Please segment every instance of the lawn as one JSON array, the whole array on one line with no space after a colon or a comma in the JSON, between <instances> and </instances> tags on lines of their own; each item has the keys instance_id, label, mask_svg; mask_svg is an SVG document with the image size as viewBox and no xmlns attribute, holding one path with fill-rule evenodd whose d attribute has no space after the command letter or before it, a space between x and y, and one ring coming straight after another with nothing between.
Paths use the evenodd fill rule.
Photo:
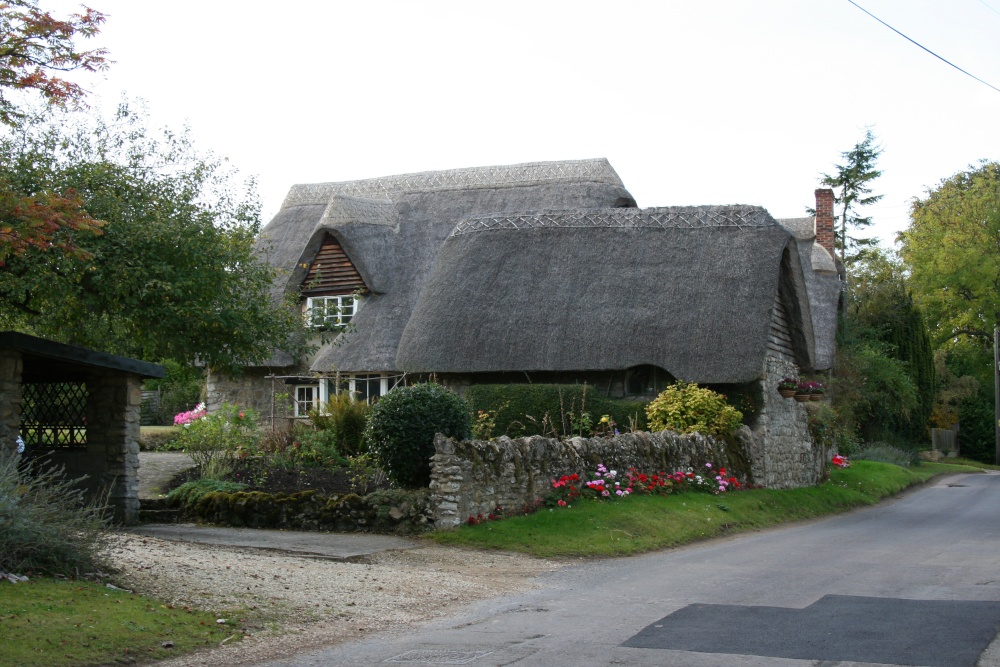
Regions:
<instances>
[{"instance_id":1,"label":"lawn","mask_svg":"<svg viewBox=\"0 0 1000 667\"><path fill-rule=\"evenodd\" d=\"M225 623L217 623L220 617L207 612L175 607L118 589L113 589L97 583L40 578L13 584L0 579L0 625L3 641L0 659L1 667L61 667L138 662L160 659L226 641L238 641L242 636L238 619L227 614Z\"/></svg>"},{"instance_id":2,"label":"lawn","mask_svg":"<svg viewBox=\"0 0 1000 667\"><path fill-rule=\"evenodd\" d=\"M530 515L431 533L428 539L444 544L523 552L538 557L605 557L631 555L662 548L673 547L716 536L764 528L782 523L843 512L861 506L870 505L938 475L954 472L979 472L983 467L936 463L928 463L912 468L858 460L848 469L833 469L829 481L819 486L787 490L754 489L715 495L691 492L665 496L633 496L613 501L579 500L569 508L545 509Z\"/></svg>"}]
</instances>

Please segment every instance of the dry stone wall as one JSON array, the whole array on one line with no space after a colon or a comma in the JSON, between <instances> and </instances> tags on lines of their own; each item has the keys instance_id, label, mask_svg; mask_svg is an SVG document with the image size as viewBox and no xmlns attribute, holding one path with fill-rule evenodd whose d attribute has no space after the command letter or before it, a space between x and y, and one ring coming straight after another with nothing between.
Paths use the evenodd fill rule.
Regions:
<instances>
[{"instance_id":1,"label":"dry stone wall","mask_svg":"<svg viewBox=\"0 0 1000 667\"><path fill-rule=\"evenodd\" d=\"M514 439L503 437L488 441L456 441L439 434L436 438L430 486L435 528L458 526L470 516L490 513L497 507L517 509L544 497L550 489L552 480L566 474L592 474L599 463L622 472L634 467L639 472L671 472L679 468L702 467L706 462L725 467L743 479L752 480L745 452L752 444L753 434L744 426L737 432L732 444L695 434L679 434L668 431L656 433L627 433L608 438L573 438L565 441L537 436Z\"/></svg>"},{"instance_id":2,"label":"dry stone wall","mask_svg":"<svg viewBox=\"0 0 1000 667\"><path fill-rule=\"evenodd\" d=\"M799 369L794 363L774 357L767 356L765 364L761 407L752 427L755 436L753 445L748 453L754 478L759 483L769 488L792 488L817 484L822 478L826 459L824 447L814 441L808 425L808 405L780 396L777 391L777 383L784 377L798 377Z\"/></svg>"}]
</instances>

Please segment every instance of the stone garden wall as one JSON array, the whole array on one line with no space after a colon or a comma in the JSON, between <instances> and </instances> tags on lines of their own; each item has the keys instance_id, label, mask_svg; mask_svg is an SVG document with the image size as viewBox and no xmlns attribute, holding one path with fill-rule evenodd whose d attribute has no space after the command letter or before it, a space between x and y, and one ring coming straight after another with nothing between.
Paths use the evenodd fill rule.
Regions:
<instances>
[{"instance_id":1,"label":"stone garden wall","mask_svg":"<svg viewBox=\"0 0 1000 667\"><path fill-rule=\"evenodd\" d=\"M537 436L514 439L503 437L489 441L456 441L440 435L436 436L430 487L435 528L455 527L471 516L490 513L497 507L516 509L532 503L549 493L552 480L566 474L592 475L599 463L623 473L633 467L640 472L671 472L680 468L702 468L706 462L725 467L739 478L752 482L746 451L751 448L754 436L745 426L736 432L733 444L695 434L679 434L668 431L656 433L627 433L611 437L573 438L565 441Z\"/></svg>"}]
</instances>

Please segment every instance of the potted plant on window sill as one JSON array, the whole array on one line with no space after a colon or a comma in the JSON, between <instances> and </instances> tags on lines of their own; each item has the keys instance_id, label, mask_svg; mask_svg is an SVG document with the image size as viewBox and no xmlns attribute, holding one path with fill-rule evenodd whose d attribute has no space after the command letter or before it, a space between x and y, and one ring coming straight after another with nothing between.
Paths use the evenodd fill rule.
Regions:
<instances>
[{"instance_id":1,"label":"potted plant on window sill","mask_svg":"<svg viewBox=\"0 0 1000 667\"><path fill-rule=\"evenodd\" d=\"M825 391L823 385L818 382L810 381L812 382L799 382L794 397L797 402L816 401L821 400Z\"/></svg>"},{"instance_id":2,"label":"potted plant on window sill","mask_svg":"<svg viewBox=\"0 0 1000 667\"><path fill-rule=\"evenodd\" d=\"M780 395L785 398L791 398L796 394L799 382L796 378L784 378L777 383L777 390Z\"/></svg>"}]
</instances>

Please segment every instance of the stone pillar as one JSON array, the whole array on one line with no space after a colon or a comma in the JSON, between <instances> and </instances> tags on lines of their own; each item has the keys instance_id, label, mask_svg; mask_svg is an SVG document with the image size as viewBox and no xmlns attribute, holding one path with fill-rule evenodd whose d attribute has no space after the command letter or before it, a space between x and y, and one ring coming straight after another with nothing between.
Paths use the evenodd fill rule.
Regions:
<instances>
[{"instance_id":1,"label":"stone pillar","mask_svg":"<svg viewBox=\"0 0 1000 667\"><path fill-rule=\"evenodd\" d=\"M799 368L792 362L768 356L766 360L762 390L762 404L752 429L759 443L751 464L755 481L769 488L779 489L813 485L820 481L824 464L824 454L822 445L814 441L808 425L808 405L781 397L777 392L777 382L784 377L798 377ZM813 409L820 404L813 404Z\"/></svg>"},{"instance_id":2,"label":"stone pillar","mask_svg":"<svg viewBox=\"0 0 1000 667\"><path fill-rule=\"evenodd\" d=\"M141 378L131 374L104 372L95 372L88 378L87 437L87 474L91 476L89 487L98 493L107 494L107 501L112 508L115 521L125 524L132 524L138 522L139 510L138 487L139 449L138 445L141 413Z\"/></svg>"},{"instance_id":3,"label":"stone pillar","mask_svg":"<svg viewBox=\"0 0 1000 667\"><path fill-rule=\"evenodd\" d=\"M430 503L436 528L449 528L459 526L463 522L462 505L467 505L461 492L466 482L466 477L462 459L455 454L455 442L438 433L434 439L435 454L431 459L431 480L429 486L431 493Z\"/></svg>"},{"instance_id":4,"label":"stone pillar","mask_svg":"<svg viewBox=\"0 0 1000 667\"><path fill-rule=\"evenodd\" d=\"M0 453L16 452L17 445L16 441L19 433L22 396L22 376L23 364L20 352L12 350L1 350L0 355Z\"/></svg>"}]
</instances>

